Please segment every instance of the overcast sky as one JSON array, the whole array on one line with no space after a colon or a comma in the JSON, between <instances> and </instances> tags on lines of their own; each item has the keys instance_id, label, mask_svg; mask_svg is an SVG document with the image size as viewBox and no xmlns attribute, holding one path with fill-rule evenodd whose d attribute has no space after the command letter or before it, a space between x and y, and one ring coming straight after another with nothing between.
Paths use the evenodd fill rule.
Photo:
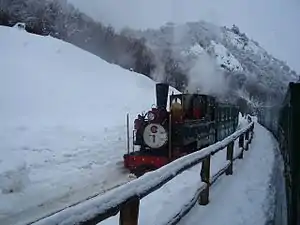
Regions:
<instances>
[{"instance_id":1,"label":"overcast sky","mask_svg":"<svg viewBox=\"0 0 300 225\"><path fill-rule=\"evenodd\" d=\"M290 67L300 73L300 0L227 0L225 1L217 0L121 0L68 0L86 13L96 19L119 29L127 26L133 28L156 28L170 21L178 23L183 23L189 21L205 20L218 25L225 25L230 26L234 23L240 27L241 31L246 33L250 37L259 42L261 46L276 57L287 62Z\"/></svg>"}]
</instances>

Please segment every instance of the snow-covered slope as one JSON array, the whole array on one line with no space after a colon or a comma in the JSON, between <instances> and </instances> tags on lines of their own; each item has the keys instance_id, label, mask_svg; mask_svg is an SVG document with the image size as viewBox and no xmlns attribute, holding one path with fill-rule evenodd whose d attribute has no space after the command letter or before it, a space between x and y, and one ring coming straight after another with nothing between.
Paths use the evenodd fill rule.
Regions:
<instances>
[{"instance_id":1,"label":"snow-covered slope","mask_svg":"<svg viewBox=\"0 0 300 225\"><path fill-rule=\"evenodd\" d=\"M129 180L126 172L122 170L122 157L126 150L126 112L130 113L131 119L138 113L149 108L155 101L155 83L147 77L123 69L116 65L109 64L99 58L72 45L50 37L43 37L30 34L22 30L0 26L1 71L0 78L0 194L0 224L15 224L36 218L47 213L104 191Z\"/></svg>"},{"instance_id":2,"label":"snow-covered slope","mask_svg":"<svg viewBox=\"0 0 300 225\"><path fill-rule=\"evenodd\" d=\"M250 39L235 26L231 28L221 27L215 25L204 21L198 22L191 22L184 24L176 24L169 23L159 29L135 30L126 29L122 32L126 35L141 38L145 38L149 47L156 53L157 61L165 64L167 60L162 52L172 51L171 57L176 60L187 75L191 81L192 85L195 85L195 79L201 89L207 90L207 79L211 80L210 84L219 83L221 86L216 87L215 85L209 88L215 90L227 86L227 91L236 93L229 93L243 98L252 104L263 103L270 101L277 102L283 96L290 81L297 81L299 78L299 74L292 70L282 61L275 58L265 50L255 41ZM215 71L208 76L199 76L203 73L207 73L208 70ZM193 72L195 67L198 71L198 75ZM220 83L220 77L225 78Z\"/></svg>"},{"instance_id":3,"label":"snow-covered slope","mask_svg":"<svg viewBox=\"0 0 300 225\"><path fill-rule=\"evenodd\" d=\"M215 58L217 63L220 67L228 69L230 71L238 72L242 72L243 70L243 68L239 61L228 51L226 47L219 43L217 43L213 41L211 41L211 46L209 46L208 51L212 53Z\"/></svg>"},{"instance_id":4,"label":"snow-covered slope","mask_svg":"<svg viewBox=\"0 0 300 225\"><path fill-rule=\"evenodd\" d=\"M11 5L5 2L1 4L5 14L2 24L12 25L17 21L26 22L28 31L45 35L49 33L55 37L65 40L93 53L108 61L149 76L154 74L155 80L165 80L182 91L188 80L186 74L193 79L191 83L195 86L195 79L202 89L204 85L206 90L219 90L219 86L213 84L218 83L230 93L221 93L222 97L228 94L227 99L238 98L242 97L253 105L269 102L276 103L282 99L287 86L288 82L298 80L298 75L288 67L286 63L271 56L256 42L251 40L252 34L244 26L242 30L248 34L241 33L237 26L229 29L217 23L208 23L203 21L180 24L180 18L184 14L191 11L195 12L187 2L184 7L179 1L169 1L164 5L159 4L159 10L169 10L174 16L170 23L156 30L133 31L133 36L144 37L151 48L145 46L144 39L140 40L124 37L125 33L130 33L129 29L116 34L111 27L105 27L78 11L66 2L75 2L71 0L53 1L29 1L25 6L22 0L15 0ZM125 20L132 16L135 12L129 14L125 11L134 3L122 2L122 8L113 6L109 3L104 1L98 4L95 0L88 3L79 3L94 10L106 10L105 14L99 15L104 17L107 12L116 19L123 15ZM193 46L201 46L204 51L204 55L190 57L184 53L195 50ZM158 6L150 4L155 8L149 9L145 6L149 3L135 3L136 11L141 12L146 8L148 13ZM229 26L236 22L239 24L239 9L232 14L236 19ZM124 15L110 13L115 10L122 10ZM140 23L145 15L140 15L135 21ZM205 83L208 79L212 81L217 78L217 82ZM157 21L161 19L161 15L155 18ZM165 74L162 78L156 74ZM202 75L212 72L210 76ZM152 16L146 19L154 20ZM289 31L286 36L292 36ZM166 22L160 21L161 26ZM99 21L106 23L98 17ZM53 15L58 15L54 20ZM202 76L198 79L197 74ZM96 7L102 5L101 9ZM145 25L144 30L149 26ZM80 8L91 16L88 12ZM187 21L197 21L193 19ZM263 33L268 33L264 29ZM207 52L209 57L205 56ZM283 45L283 41L279 42Z\"/></svg>"}]
</instances>

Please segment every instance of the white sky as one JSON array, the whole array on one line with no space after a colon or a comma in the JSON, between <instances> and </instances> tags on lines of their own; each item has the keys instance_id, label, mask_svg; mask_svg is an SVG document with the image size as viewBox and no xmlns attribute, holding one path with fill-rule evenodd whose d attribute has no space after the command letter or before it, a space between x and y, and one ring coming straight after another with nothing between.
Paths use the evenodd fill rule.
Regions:
<instances>
[{"instance_id":1,"label":"white sky","mask_svg":"<svg viewBox=\"0 0 300 225\"><path fill-rule=\"evenodd\" d=\"M229 0L225 1L215 0L119 0L68 0L77 6L84 12L96 19L106 24L110 24L117 29L127 26L133 28L156 28L170 21L178 23L183 23L189 21L205 20L220 25L225 25L230 26L234 23L240 27L241 31L260 43L260 45L276 57L287 62L290 67L300 73L300 24L300 1L296 0Z\"/></svg>"}]
</instances>

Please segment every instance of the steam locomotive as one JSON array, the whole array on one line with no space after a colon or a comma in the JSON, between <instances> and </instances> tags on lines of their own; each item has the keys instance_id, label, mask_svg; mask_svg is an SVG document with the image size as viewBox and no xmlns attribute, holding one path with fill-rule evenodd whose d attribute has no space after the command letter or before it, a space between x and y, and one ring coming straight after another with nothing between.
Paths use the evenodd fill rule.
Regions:
<instances>
[{"instance_id":1,"label":"steam locomotive","mask_svg":"<svg viewBox=\"0 0 300 225\"><path fill-rule=\"evenodd\" d=\"M133 139L133 150L124 154L124 166L137 176L141 176L146 172L154 170L163 166L185 155L199 150L221 140L235 132L238 124L238 118L239 108L235 105L218 102L215 97L196 93L171 94L169 100L169 112L167 109L167 105L169 89L169 85L164 83L158 83L156 86L156 100L157 106L154 107L145 114L139 114L134 122ZM134 149L138 146L138 150Z\"/></svg>"}]
</instances>

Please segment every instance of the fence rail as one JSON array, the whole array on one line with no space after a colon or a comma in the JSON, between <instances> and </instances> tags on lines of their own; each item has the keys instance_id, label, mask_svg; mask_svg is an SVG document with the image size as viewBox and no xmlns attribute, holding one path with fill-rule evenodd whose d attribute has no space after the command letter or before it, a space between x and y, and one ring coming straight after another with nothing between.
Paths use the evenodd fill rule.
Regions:
<instances>
[{"instance_id":1,"label":"fence rail","mask_svg":"<svg viewBox=\"0 0 300 225\"><path fill-rule=\"evenodd\" d=\"M72 225L76 224L87 225L96 224L112 216L114 216L120 212L119 225L138 225L139 207L141 199L158 189L184 171L202 162L201 173L200 173L202 184L191 203L179 212L175 214L172 220L167 224L174 224L180 220L193 206L198 200L198 204L205 205L209 203L209 190L211 185L223 174L230 175L233 173L233 164L234 160L243 158L244 151L247 151L253 137L254 123L252 122L245 127L235 132L235 133L221 141L196 152L183 157L155 171L150 172L139 178L105 193L105 194L87 200L74 206L66 208L50 216L41 219L30 224L39 225ZM210 172L211 156L226 148L226 157L227 163L219 172L210 178ZM238 155L234 158L234 142L239 138L239 147L240 151Z\"/></svg>"}]
</instances>

